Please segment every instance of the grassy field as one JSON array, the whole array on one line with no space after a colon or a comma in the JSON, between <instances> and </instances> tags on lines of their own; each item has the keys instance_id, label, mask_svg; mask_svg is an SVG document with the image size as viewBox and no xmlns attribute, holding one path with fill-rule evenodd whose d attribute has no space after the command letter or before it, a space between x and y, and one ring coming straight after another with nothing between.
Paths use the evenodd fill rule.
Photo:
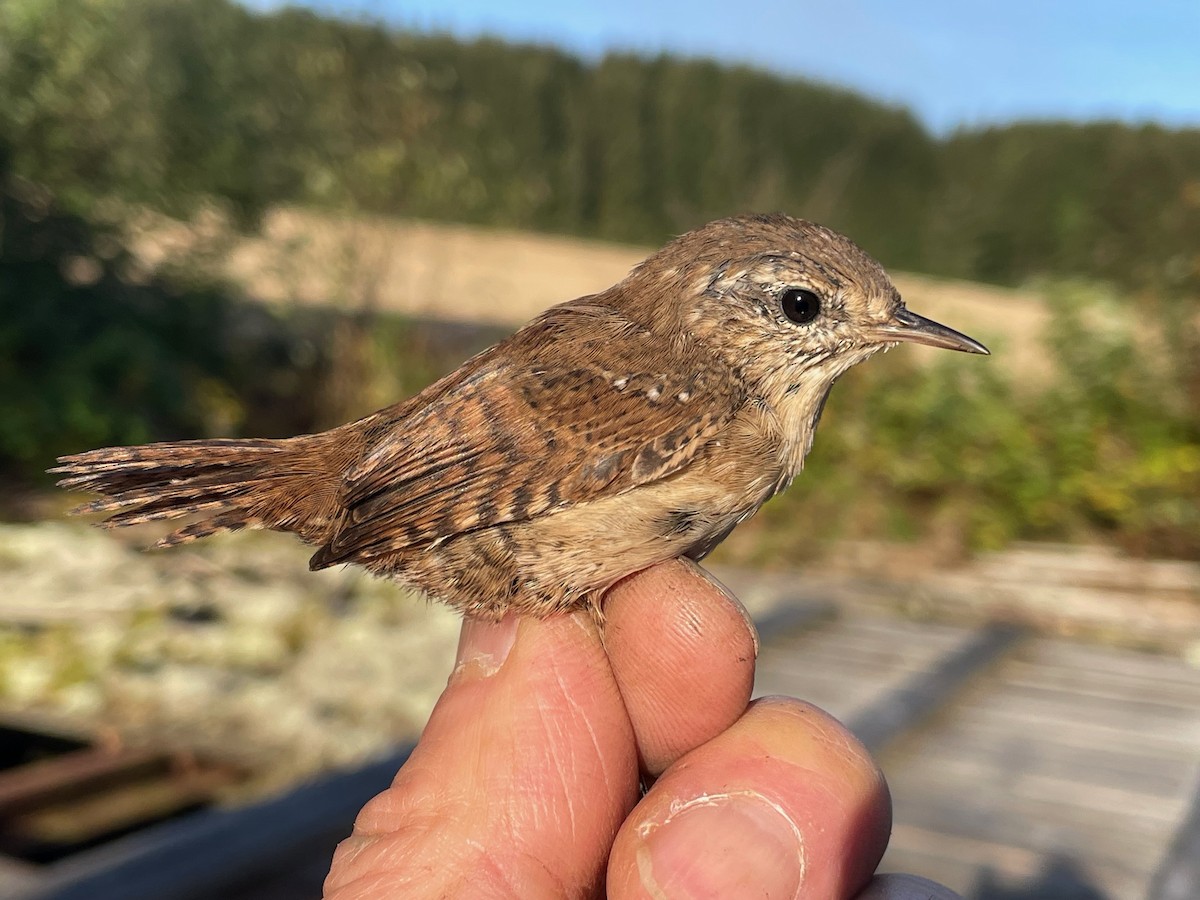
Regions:
<instances>
[{"instance_id":1,"label":"grassy field","mask_svg":"<svg viewBox=\"0 0 1200 900\"><path fill-rule=\"evenodd\" d=\"M133 251L151 267L181 256L201 256L214 261L222 275L255 298L275 304L324 305L400 313L427 318L515 327L554 304L601 290L619 280L653 249L554 236L364 216L352 217L284 207L268 214L258 235L235 235L211 220L190 226L147 217L133 230ZM1000 363L1027 378L1045 372L1046 357L1037 341L1048 316L1038 293L894 272L892 276L910 308L996 345ZM909 348L923 359L935 358L939 351Z\"/></svg>"}]
</instances>

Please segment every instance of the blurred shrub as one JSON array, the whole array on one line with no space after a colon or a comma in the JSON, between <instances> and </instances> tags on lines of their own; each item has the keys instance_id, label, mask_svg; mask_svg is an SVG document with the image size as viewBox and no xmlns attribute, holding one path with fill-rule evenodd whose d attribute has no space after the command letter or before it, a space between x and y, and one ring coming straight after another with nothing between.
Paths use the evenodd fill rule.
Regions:
<instances>
[{"instance_id":1,"label":"blurred shrub","mask_svg":"<svg viewBox=\"0 0 1200 900\"><path fill-rule=\"evenodd\" d=\"M24 202L8 190L0 199L3 230L0 240L0 454L6 470L16 467L30 472L47 463L46 451L59 452L97 441L142 441L158 427L193 431L199 424L184 373L191 361L197 373L210 368L216 341L198 339L193 359L178 358L179 334L213 321L213 297L202 297L197 304L159 304L152 311L140 289L114 288L112 249L80 219L57 215L32 196ZM214 384L210 394L221 394Z\"/></svg>"},{"instance_id":2,"label":"blurred shrub","mask_svg":"<svg viewBox=\"0 0 1200 900\"><path fill-rule=\"evenodd\" d=\"M42 473L57 455L106 445L213 436L279 436L319 430L371 411L415 391L497 337L492 329L463 327L451 334L430 334L398 318L329 308L273 309L242 299L185 261L176 261L166 276L143 273L122 246L117 230L61 211L46 192L20 180L0 178L0 476L26 483L45 483Z\"/></svg>"},{"instance_id":3,"label":"blurred shrub","mask_svg":"<svg viewBox=\"0 0 1200 900\"><path fill-rule=\"evenodd\" d=\"M1134 552L1200 558L1200 341L1197 318L1177 315L1180 304L1160 305L1142 297L1133 306L1102 286L1063 282L1046 289L1053 316L1046 342L1055 373L1048 381L1027 383L1019 372L1007 371L1002 346L990 359L941 358L930 368L917 367L902 349L852 372L834 391L806 470L790 491L764 508L760 549L742 553L762 559L804 554L815 538L840 537L934 538L951 552L997 547L1013 539L1097 540L1118 542Z\"/></svg>"},{"instance_id":4,"label":"blurred shrub","mask_svg":"<svg viewBox=\"0 0 1200 900\"><path fill-rule=\"evenodd\" d=\"M251 416L261 431L281 433L313 427L311 411L287 402L320 377L321 361L304 332L255 305L242 303L215 286L139 278L114 232L56 210L47 197L27 184L7 182L0 191L0 475L34 477L59 454L107 444L237 433Z\"/></svg>"}]
</instances>

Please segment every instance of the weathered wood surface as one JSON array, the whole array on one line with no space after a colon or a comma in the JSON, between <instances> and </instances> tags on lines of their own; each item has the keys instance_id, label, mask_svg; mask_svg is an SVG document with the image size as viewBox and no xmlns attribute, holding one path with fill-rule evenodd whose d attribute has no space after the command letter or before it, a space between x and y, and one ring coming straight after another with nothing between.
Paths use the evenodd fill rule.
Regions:
<instances>
[{"instance_id":1,"label":"weathered wood surface","mask_svg":"<svg viewBox=\"0 0 1200 900\"><path fill-rule=\"evenodd\" d=\"M302 786L288 794L242 809L210 810L133 835L67 859L39 873L40 877L13 882L13 892L0 895L20 900L217 900L319 897L321 884L336 842L348 833L358 809L374 794L384 789L409 753L407 747L385 759Z\"/></svg>"},{"instance_id":2,"label":"weathered wood surface","mask_svg":"<svg viewBox=\"0 0 1200 900\"><path fill-rule=\"evenodd\" d=\"M998 615L1034 626L1045 633L1087 636L1102 643L1153 648L1177 654L1200 653L1200 562L1136 559L1109 547L1018 543L1007 549L951 564L898 545L859 542L842 544L821 566L824 590L849 604L894 608L899 606L948 619L985 621Z\"/></svg>"},{"instance_id":3,"label":"weathered wood surface","mask_svg":"<svg viewBox=\"0 0 1200 900\"><path fill-rule=\"evenodd\" d=\"M880 758L892 789L896 823L884 870L916 872L971 896L1058 897L1086 887L1108 900L1145 898L1179 830L1184 827L1200 772L1200 673L1180 659L1038 637L1013 646L995 667L978 674L928 724L884 748ZM848 722L922 670L971 637L971 630L851 616L827 627L774 643L761 655L759 691L809 697Z\"/></svg>"},{"instance_id":4,"label":"weathered wood surface","mask_svg":"<svg viewBox=\"0 0 1200 900\"><path fill-rule=\"evenodd\" d=\"M923 874L978 900L1080 898L1172 900L1200 896L1193 858L1200 813L1200 671L1178 658L1049 637L1003 638L979 624L948 625L904 619L793 579L751 579L740 573L721 573L754 609L769 610L772 595L799 598L800 611L778 613L764 625L756 694L782 693L807 698L870 736L892 787L896 826L883 870ZM319 823L317 793L305 800L307 823L293 821L270 804L247 811L253 824L247 832L235 812L209 814L199 825L197 850L182 825L166 843L148 834L136 842L141 864L112 847L55 873L54 892L29 896L149 897L182 872L192 879L193 897L256 898L316 896L336 839L347 827L354 808L388 780L382 768L350 790L335 788L336 814ZM228 847L283 848L273 873L256 873ZM1175 584L1165 570L1154 575L1163 591ZM77 894L78 876L86 876L91 885ZM196 868L206 849L215 862ZM31 873L11 872L15 885ZM281 822L292 842L277 837ZM841 601L835 616L828 600Z\"/></svg>"}]
</instances>

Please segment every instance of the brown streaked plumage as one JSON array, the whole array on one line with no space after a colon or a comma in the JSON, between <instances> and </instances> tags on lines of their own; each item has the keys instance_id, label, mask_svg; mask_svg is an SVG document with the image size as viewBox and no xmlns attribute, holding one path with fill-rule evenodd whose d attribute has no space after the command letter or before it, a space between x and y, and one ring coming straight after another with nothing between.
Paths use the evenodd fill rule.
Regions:
<instances>
[{"instance_id":1,"label":"brown streaked plumage","mask_svg":"<svg viewBox=\"0 0 1200 900\"><path fill-rule=\"evenodd\" d=\"M103 495L77 511L110 514L104 525L118 526L199 514L205 517L159 540L163 547L242 527L262 527L292 532L317 548L311 568L352 562L420 588L470 615L498 617L511 610L541 616L585 605L597 610L603 591L622 576L674 556L702 557L802 469L826 396L840 374L887 346L906 340L977 353L988 352L971 339L907 311L882 268L850 240L821 226L781 215L726 218L679 237L605 291L552 308L512 336L408 400L327 432L281 440L192 441L90 451L59 459L60 486Z\"/></svg>"}]
</instances>

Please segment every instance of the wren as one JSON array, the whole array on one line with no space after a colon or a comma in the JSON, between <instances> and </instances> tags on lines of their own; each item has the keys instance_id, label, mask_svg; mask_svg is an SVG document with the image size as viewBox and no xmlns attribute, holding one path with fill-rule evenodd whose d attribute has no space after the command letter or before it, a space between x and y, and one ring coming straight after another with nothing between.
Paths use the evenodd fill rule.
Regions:
<instances>
[{"instance_id":1,"label":"wren","mask_svg":"<svg viewBox=\"0 0 1200 900\"><path fill-rule=\"evenodd\" d=\"M553 307L512 335L409 399L329 431L285 439L199 440L95 450L59 458L60 487L103 495L75 512L109 514L104 526L121 526L187 516L201 517L156 542L162 548L245 527L288 531L316 547L310 569L351 562L419 589L471 616L498 618L509 612L542 617L585 606L598 614L604 591L622 577L672 557L702 558L801 471L830 388L847 369L902 341L987 355L978 341L907 310L882 267L851 240L820 225L782 215L747 215L714 221L667 244L609 289Z\"/></svg>"}]
</instances>

